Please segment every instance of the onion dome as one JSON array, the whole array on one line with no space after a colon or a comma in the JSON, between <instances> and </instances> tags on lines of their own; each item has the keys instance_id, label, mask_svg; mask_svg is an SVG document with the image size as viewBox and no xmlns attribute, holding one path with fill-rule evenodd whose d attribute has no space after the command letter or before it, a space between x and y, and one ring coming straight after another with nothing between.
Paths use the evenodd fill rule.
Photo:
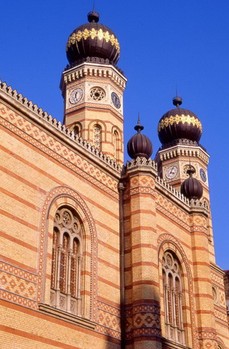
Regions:
<instances>
[{"instance_id":1,"label":"onion dome","mask_svg":"<svg viewBox=\"0 0 229 349\"><path fill-rule=\"evenodd\" d=\"M187 170L188 175L189 173L189 178L188 178L182 183L181 188L181 193L190 200L192 199L196 200L201 198L203 194L203 188L201 183L197 179L192 176L195 171L195 170L191 168Z\"/></svg>"},{"instance_id":2,"label":"onion dome","mask_svg":"<svg viewBox=\"0 0 229 349\"><path fill-rule=\"evenodd\" d=\"M94 11L88 13L88 23L87 23L76 28L71 34L68 39L66 50L67 57L70 65L73 65L90 58L104 60L110 64L116 64L119 58L120 52L120 46L118 40L113 32L107 27L99 23L99 14Z\"/></svg>"},{"instance_id":3,"label":"onion dome","mask_svg":"<svg viewBox=\"0 0 229 349\"><path fill-rule=\"evenodd\" d=\"M173 100L173 104L177 107L170 110L162 116L159 122L158 127L158 135L162 145L170 144L181 140L185 140L189 143L192 142L198 144L202 134L202 125L200 121L196 115L192 112L188 110L179 107L182 103L182 98L177 96Z\"/></svg>"},{"instance_id":4,"label":"onion dome","mask_svg":"<svg viewBox=\"0 0 229 349\"><path fill-rule=\"evenodd\" d=\"M127 150L128 154L132 159L136 159L138 157L144 157L148 159L152 154L153 149L152 144L149 138L140 132L145 128L140 124L140 120L139 119L137 125L133 128L138 132L133 136L131 138L127 144Z\"/></svg>"}]
</instances>

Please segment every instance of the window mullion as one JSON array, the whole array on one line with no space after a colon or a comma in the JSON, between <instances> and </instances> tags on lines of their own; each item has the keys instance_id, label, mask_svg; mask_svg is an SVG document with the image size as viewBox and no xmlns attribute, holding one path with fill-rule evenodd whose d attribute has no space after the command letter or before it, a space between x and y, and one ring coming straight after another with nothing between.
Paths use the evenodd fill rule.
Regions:
<instances>
[{"instance_id":1,"label":"window mullion","mask_svg":"<svg viewBox=\"0 0 229 349\"><path fill-rule=\"evenodd\" d=\"M70 311L71 305L71 273L71 264L72 250L70 249L67 254L67 271L66 275L67 295L67 310Z\"/></svg>"}]
</instances>

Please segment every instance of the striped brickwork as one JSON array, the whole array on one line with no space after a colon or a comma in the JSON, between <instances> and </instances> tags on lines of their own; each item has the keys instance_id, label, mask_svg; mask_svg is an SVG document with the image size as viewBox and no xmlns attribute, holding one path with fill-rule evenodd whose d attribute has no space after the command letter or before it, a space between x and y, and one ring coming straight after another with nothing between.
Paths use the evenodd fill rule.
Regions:
<instances>
[{"instance_id":1,"label":"striped brickwork","mask_svg":"<svg viewBox=\"0 0 229 349\"><path fill-rule=\"evenodd\" d=\"M131 161L124 170L114 161L77 136L42 110L5 85L1 83L0 96L1 155L0 159L1 175L0 227L1 245L0 277L1 319L0 347L4 349L56 348L71 349L120 349L121 330L120 311L126 310L123 319L126 349L146 349L157 348L170 349L187 347L194 349L229 349L229 340L224 281L224 273L214 263L215 257L212 237L210 212L206 202L191 203L159 176L156 164L153 160L139 159ZM81 315L77 316L52 306L50 300L52 253L53 223L57 209L64 206L74 208L83 224L82 287ZM182 288L183 330L185 341L182 345L167 339L166 314L164 299L162 266L164 254L168 251L175 255L181 267ZM124 270L125 282L124 307L120 310L120 289L120 271ZM121 198L118 190L121 177L123 192ZM124 265L120 259L120 252L124 249ZM124 246L120 246L120 237L124 239Z\"/></svg>"},{"instance_id":2,"label":"striped brickwork","mask_svg":"<svg viewBox=\"0 0 229 349\"><path fill-rule=\"evenodd\" d=\"M85 144L60 129L55 120L47 120L23 100L13 100L13 104L9 104L13 92L5 90L2 94L0 106L1 134L1 256L1 271L2 327L1 348L19 348L119 348L120 325L119 228L119 210L118 181L120 174L119 168ZM50 308L50 291L53 221L56 210L63 205L73 207L79 215L84 225L84 244L82 280L83 284L82 297L82 317L75 317Z\"/></svg>"},{"instance_id":3,"label":"striped brickwork","mask_svg":"<svg viewBox=\"0 0 229 349\"><path fill-rule=\"evenodd\" d=\"M181 264L183 284L183 324L185 336L185 346L192 348L203 348L228 347L228 325L225 306L225 296L223 292L223 272L211 262L215 257L213 251L210 228L210 213L206 205L196 207L186 201L183 197L176 194L168 186L166 182L158 181L152 161L133 160L127 167L126 178L125 204L126 264L126 325L126 337L128 344L127 348L155 348L160 346L161 336L166 337L165 316L162 276L162 259L165 252L170 251L176 255ZM174 342L165 340L162 348L174 348ZM217 304L213 297L213 285L217 288Z\"/></svg>"},{"instance_id":4,"label":"striped brickwork","mask_svg":"<svg viewBox=\"0 0 229 349\"><path fill-rule=\"evenodd\" d=\"M73 130L75 125L79 126L82 138L93 144L93 129L96 124L101 128L101 136L100 150L109 157L116 160L118 164L123 164L124 149L123 148L123 93L126 83L126 78L115 67L106 65L85 63L65 71L63 74L61 86L65 102L65 125ZM83 95L81 100L75 104L69 103L69 94L77 88L81 90ZM91 91L94 87L103 90L103 98L95 101L91 96ZM114 91L120 97L120 106L116 107L112 101L111 95Z\"/></svg>"}]
</instances>

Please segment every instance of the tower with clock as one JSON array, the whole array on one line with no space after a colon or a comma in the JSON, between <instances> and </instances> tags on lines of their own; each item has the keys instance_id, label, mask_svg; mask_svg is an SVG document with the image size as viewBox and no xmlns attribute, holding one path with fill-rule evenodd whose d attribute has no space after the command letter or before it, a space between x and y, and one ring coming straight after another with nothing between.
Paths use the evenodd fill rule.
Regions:
<instances>
[{"instance_id":1,"label":"tower with clock","mask_svg":"<svg viewBox=\"0 0 229 349\"><path fill-rule=\"evenodd\" d=\"M61 88L64 99L65 117L64 123L70 129L84 139L93 144L98 149L111 158L115 159L117 163L123 164L123 94L126 83L126 78L116 64L119 58L120 48L118 40L112 31L107 27L99 23L99 16L97 12L90 12L88 15L88 23L80 26L74 30L68 39L66 51L69 64L63 73L61 80Z\"/></svg>"},{"instance_id":2,"label":"tower with clock","mask_svg":"<svg viewBox=\"0 0 229 349\"><path fill-rule=\"evenodd\" d=\"M202 134L202 124L198 117L191 111L180 107L182 103L182 98L177 96L173 100L173 104L175 107L164 114L159 121L158 126L158 134L161 144L162 144L156 155L156 161L158 165L158 169L160 176L174 188L180 191L183 183L189 176L190 171L192 172L192 176L200 182L203 188L202 201L209 205L210 202L208 177L207 172L209 160L209 155L200 143L200 139ZM213 242L213 236L212 219L210 214L209 225L209 239ZM213 254L213 243L210 247Z\"/></svg>"},{"instance_id":3,"label":"tower with clock","mask_svg":"<svg viewBox=\"0 0 229 349\"><path fill-rule=\"evenodd\" d=\"M127 152L131 160L123 163L123 93L125 89L126 78L117 66L120 50L118 40L109 28L99 23L99 15L94 11L88 14L88 23L76 28L68 38L67 53L69 64L62 74L61 87L65 107L63 124L0 80L1 161L1 176L0 224L1 228L0 297L0 310L5 323L1 330L1 349L16 348L124 349L229 349L228 314L226 309L225 288L229 299L229 273L224 273L216 263L213 240L207 171L209 156L200 143L202 128L201 122L194 113L181 107L181 98L175 97L173 101L175 108L165 113L159 121L158 130L161 146L153 160L153 143L143 132L144 128L139 119L134 133L127 143Z\"/></svg>"},{"instance_id":4,"label":"tower with clock","mask_svg":"<svg viewBox=\"0 0 229 349\"><path fill-rule=\"evenodd\" d=\"M199 179L203 187L204 192L203 197L209 202L209 196L207 170L209 159L209 155L199 142L202 134L202 124L196 115L189 110L181 108L182 100L180 97L174 97L173 102L175 108L170 110L161 117L158 126L158 132L159 138L162 144L156 156L156 160L158 164L159 170L161 177L178 190L182 183L188 176L188 172L191 168L193 175L193 177Z\"/></svg>"}]
</instances>

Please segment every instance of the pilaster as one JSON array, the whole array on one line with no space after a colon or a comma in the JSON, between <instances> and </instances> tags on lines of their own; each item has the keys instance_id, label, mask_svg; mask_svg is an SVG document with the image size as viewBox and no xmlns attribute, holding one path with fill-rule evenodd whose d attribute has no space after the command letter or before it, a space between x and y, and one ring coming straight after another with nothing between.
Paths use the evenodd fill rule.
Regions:
<instances>
[{"instance_id":1,"label":"pilaster","mask_svg":"<svg viewBox=\"0 0 229 349\"><path fill-rule=\"evenodd\" d=\"M142 349L151 348L161 348L160 337L161 333L160 326L159 280L158 271L158 252L156 247L157 235L156 229L155 184L155 166L153 162L144 165L137 161L132 161L133 166L127 169L126 180L125 203L125 213L124 217L125 221L125 281L126 323L126 339L127 343L126 348Z\"/></svg>"},{"instance_id":2,"label":"pilaster","mask_svg":"<svg viewBox=\"0 0 229 349\"><path fill-rule=\"evenodd\" d=\"M209 248L209 238L208 217L206 212L200 208L192 207L190 216L191 222L192 246L193 272L194 292L196 315L196 332L195 337L198 341L200 349L209 349L217 347L216 338L216 327L214 313L214 307L211 274L211 268Z\"/></svg>"}]
</instances>

